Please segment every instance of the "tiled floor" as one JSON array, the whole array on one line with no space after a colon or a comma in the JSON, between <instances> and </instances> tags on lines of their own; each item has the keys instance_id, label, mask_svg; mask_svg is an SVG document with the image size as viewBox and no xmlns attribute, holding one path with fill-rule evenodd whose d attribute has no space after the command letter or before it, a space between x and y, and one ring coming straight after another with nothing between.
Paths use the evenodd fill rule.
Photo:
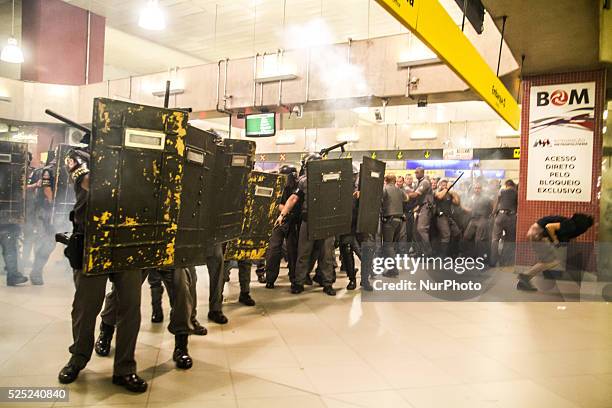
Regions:
<instances>
[{"instance_id":1,"label":"tiled floor","mask_svg":"<svg viewBox=\"0 0 612 408\"><path fill-rule=\"evenodd\" d=\"M226 289L227 301L224 309L231 322L226 327L207 323L207 273L199 268L199 317L209 330L207 337L191 337L190 349L195 365L189 372L176 370L171 359L173 341L164 324L150 324L149 289L143 285L143 318L137 350L138 372L149 381L149 392L134 396L111 384L112 357L94 357L70 390L70 402L54 406L160 407L268 407L377 407L447 408L500 407L517 408L612 407L612 308L606 303L547 303L361 303L359 291L340 290L335 298L324 296L318 288L299 296L290 295L284 269L278 289L268 290L253 281L252 295L259 305L251 309L237 303L238 289L236 271L232 271L232 281ZM70 308L73 292L71 277L61 260L48 268L46 286L10 288L0 285L0 386L57 386L56 375L68 358L67 348L71 341ZM53 405L18 403L15 407ZM342 277L335 287L343 288L347 282Z\"/></svg>"}]
</instances>

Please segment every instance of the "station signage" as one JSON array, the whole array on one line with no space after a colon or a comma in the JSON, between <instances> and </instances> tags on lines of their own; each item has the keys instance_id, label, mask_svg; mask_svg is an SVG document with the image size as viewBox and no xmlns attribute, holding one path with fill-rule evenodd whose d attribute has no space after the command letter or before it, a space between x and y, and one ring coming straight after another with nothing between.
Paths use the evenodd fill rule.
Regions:
<instances>
[{"instance_id":1,"label":"station signage","mask_svg":"<svg viewBox=\"0 0 612 408\"><path fill-rule=\"evenodd\" d=\"M473 160L473 153L474 153L472 148L453 148L451 149L444 149L443 154L443 158L446 160Z\"/></svg>"},{"instance_id":2,"label":"station signage","mask_svg":"<svg viewBox=\"0 0 612 408\"><path fill-rule=\"evenodd\" d=\"M486 62L445 10L438 0L375 0L423 42L463 80L514 129L518 130L520 119L520 111L518 105L512 96Z\"/></svg>"},{"instance_id":3,"label":"station signage","mask_svg":"<svg viewBox=\"0 0 612 408\"><path fill-rule=\"evenodd\" d=\"M591 202L595 114L595 82L580 83L531 87L530 93L528 153L527 201Z\"/></svg>"}]
</instances>

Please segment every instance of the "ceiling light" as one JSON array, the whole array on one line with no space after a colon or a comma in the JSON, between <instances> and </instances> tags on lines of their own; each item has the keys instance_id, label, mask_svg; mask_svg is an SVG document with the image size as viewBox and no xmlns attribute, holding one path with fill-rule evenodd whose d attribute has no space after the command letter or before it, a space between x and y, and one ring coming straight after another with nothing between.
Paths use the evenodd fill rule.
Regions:
<instances>
[{"instance_id":1,"label":"ceiling light","mask_svg":"<svg viewBox=\"0 0 612 408\"><path fill-rule=\"evenodd\" d=\"M169 95L174 95L183 94L185 91L185 89L181 88L171 88L169 91ZM166 93L166 91L164 90L159 90L157 91L153 91L152 94L154 96L160 97L164 97Z\"/></svg>"},{"instance_id":2,"label":"ceiling light","mask_svg":"<svg viewBox=\"0 0 612 408\"><path fill-rule=\"evenodd\" d=\"M603 119L605 122L608 118L608 115L609 111L608 110L604 110L603 115Z\"/></svg>"},{"instance_id":3,"label":"ceiling light","mask_svg":"<svg viewBox=\"0 0 612 408\"><path fill-rule=\"evenodd\" d=\"M397 63L397 65L398 69L407 68L427 66L440 64L441 62L440 58L434 57L436 58L429 58L413 60L401 61Z\"/></svg>"},{"instance_id":4,"label":"ceiling light","mask_svg":"<svg viewBox=\"0 0 612 408\"><path fill-rule=\"evenodd\" d=\"M9 96L4 96L0 95L0 101L5 102L11 102L11 97Z\"/></svg>"},{"instance_id":5,"label":"ceiling light","mask_svg":"<svg viewBox=\"0 0 612 408\"><path fill-rule=\"evenodd\" d=\"M166 26L164 14L159 6L158 0L148 0L145 8L141 10L139 18L138 25L142 28L149 30L159 31L164 30Z\"/></svg>"},{"instance_id":6,"label":"ceiling light","mask_svg":"<svg viewBox=\"0 0 612 408\"><path fill-rule=\"evenodd\" d=\"M2 50L0 54L0 60L10 63L23 63L24 61L23 53L21 49L18 45L17 41L14 35L14 28L15 24L14 19L15 14L14 10L15 6L15 1L13 0L12 5L12 24L11 35L8 39L7 44Z\"/></svg>"},{"instance_id":7,"label":"ceiling light","mask_svg":"<svg viewBox=\"0 0 612 408\"><path fill-rule=\"evenodd\" d=\"M280 75L263 76L255 78L254 82L259 83L267 83L272 82L285 81L297 79L297 75L293 74L278 74Z\"/></svg>"},{"instance_id":8,"label":"ceiling light","mask_svg":"<svg viewBox=\"0 0 612 408\"><path fill-rule=\"evenodd\" d=\"M437 137L437 131L434 129L416 129L411 132L410 139L413 140L429 140L436 139Z\"/></svg>"}]
</instances>

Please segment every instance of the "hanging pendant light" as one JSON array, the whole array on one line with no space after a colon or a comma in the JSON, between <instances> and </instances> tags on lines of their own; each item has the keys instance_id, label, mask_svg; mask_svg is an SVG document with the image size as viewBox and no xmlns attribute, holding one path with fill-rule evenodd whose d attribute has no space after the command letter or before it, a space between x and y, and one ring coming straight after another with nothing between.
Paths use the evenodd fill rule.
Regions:
<instances>
[{"instance_id":1,"label":"hanging pendant light","mask_svg":"<svg viewBox=\"0 0 612 408\"><path fill-rule=\"evenodd\" d=\"M11 63L23 63L24 61L23 53L21 49L18 45L17 40L14 35L14 29L15 23L14 19L15 15L15 1L13 0L12 5L12 28L11 35L8 39L7 44L2 50L0 56L0 60Z\"/></svg>"},{"instance_id":2,"label":"hanging pendant light","mask_svg":"<svg viewBox=\"0 0 612 408\"><path fill-rule=\"evenodd\" d=\"M148 0L145 8L141 12L139 18L138 25L143 28L149 30L159 31L164 30L166 26L164 14L159 6L158 0Z\"/></svg>"}]
</instances>

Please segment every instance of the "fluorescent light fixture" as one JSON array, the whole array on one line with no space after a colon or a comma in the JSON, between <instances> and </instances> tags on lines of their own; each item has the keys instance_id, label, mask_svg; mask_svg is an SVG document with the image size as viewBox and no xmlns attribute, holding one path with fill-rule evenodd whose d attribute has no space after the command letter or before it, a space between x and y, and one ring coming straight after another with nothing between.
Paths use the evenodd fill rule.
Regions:
<instances>
[{"instance_id":1,"label":"fluorescent light fixture","mask_svg":"<svg viewBox=\"0 0 612 408\"><path fill-rule=\"evenodd\" d=\"M284 133L280 134L276 137L275 143L278 145L288 145L295 144L296 138L294 134L283 132Z\"/></svg>"},{"instance_id":2,"label":"fluorescent light fixture","mask_svg":"<svg viewBox=\"0 0 612 408\"><path fill-rule=\"evenodd\" d=\"M166 28L165 18L157 0L148 0L145 8L141 10L138 22L139 26L147 30L160 31Z\"/></svg>"},{"instance_id":3,"label":"fluorescent light fixture","mask_svg":"<svg viewBox=\"0 0 612 408\"><path fill-rule=\"evenodd\" d=\"M174 95L183 94L185 91L185 89L181 88L171 88L169 91L169 95ZM159 97L164 97L166 92L165 90L161 90L157 91L153 91L152 94L153 95Z\"/></svg>"},{"instance_id":4,"label":"fluorescent light fixture","mask_svg":"<svg viewBox=\"0 0 612 408\"><path fill-rule=\"evenodd\" d=\"M411 132L410 139L413 140L432 140L437 138L437 131L434 129L416 129Z\"/></svg>"},{"instance_id":5,"label":"fluorescent light fixture","mask_svg":"<svg viewBox=\"0 0 612 408\"><path fill-rule=\"evenodd\" d=\"M0 101L5 102L11 102L11 100L12 100L10 96L4 96L0 95Z\"/></svg>"},{"instance_id":6,"label":"fluorescent light fixture","mask_svg":"<svg viewBox=\"0 0 612 408\"><path fill-rule=\"evenodd\" d=\"M358 134L354 132L349 132L345 133L342 133L338 134L336 139L340 142L354 142L359 141L360 138Z\"/></svg>"},{"instance_id":7,"label":"fluorescent light fixture","mask_svg":"<svg viewBox=\"0 0 612 408\"><path fill-rule=\"evenodd\" d=\"M511 127L506 125L499 129L496 134L497 138L513 138L520 137L520 131L517 131L512 128Z\"/></svg>"},{"instance_id":8,"label":"fluorescent light fixture","mask_svg":"<svg viewBox=\"0 0 612 408\"><path fill-rule=\"evenodd\" d=\"M417 67L427 66L440 64L442 62L439 58L435 57L436 58L430 58L414 60L402 61L398 62L397 65L398 69Z\"/></svg>"},{"instance_id":9,"label":"fluorescent light fixture","mask_svg":"<svg viewBox=\"0 0 612 408\"><path fill-rule=\"evenodd\" d=\"M602 133L605 134L606 134L608 129L607 130L607 126L604 126L602 130Z\"/></svg>"},{"instance_id":10,"label":"fluorescent light fixture","mask_svg":"<svg viewBox=\"0 0 612 408\"><path fill-rule=\"evenodd\" d=\"M297 75L293 74L281 74L277 75L265 76L258 77L254 79L255 83L266 83L282 81L286 81L293 80L297 79Z\"/></svg>"},{"instance_id":11,"label":"fluorescent light fixture","mask_svg":"<svg viewBox=\"0 0 612 408\"><path fill-rule=\"evenodd\" d=\"M608 118L609 112L606 108L606 110L604 110L603 115L603 119L605 122Z\"/></svg>"}]
</instances>

